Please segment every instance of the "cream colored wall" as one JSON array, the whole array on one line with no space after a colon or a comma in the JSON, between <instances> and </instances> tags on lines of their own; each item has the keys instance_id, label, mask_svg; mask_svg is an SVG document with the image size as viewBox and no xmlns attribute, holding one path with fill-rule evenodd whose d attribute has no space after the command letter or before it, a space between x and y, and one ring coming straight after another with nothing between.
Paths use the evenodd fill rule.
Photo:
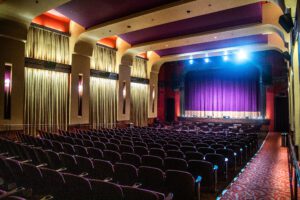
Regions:
<instances>
[{"instance_id":1,"label":"cream colored wall","mask_svg":"<svg viewBox=\"0 0 300 200\"><path fill-rule=\"evenodd\" d=\"M130 119L130 66L123 65L119 65L119 75L118 100L118 104L117 113L118 111L117 119L118 123L120 121L129 121ZM123 106L123 93L122 89L124 80L126 83L126 111L124 115L122 110Z\"/></svg>"},{"instance_id":2,"label":"cream colored wall","mask_svg":"<svg viewBox=\"0 0 300 200\"><path fill-rule=\"evenodd\" d=\"M0 45L1 43L0 52L0 78L1 76L0 83L0 106L1 104L0 111L0 125L12 125L14 129L22 129L22 126L19 125L23 123L23 119L24 97L24 88L25 84L24 77L24 62L25 43L11 39L0 37ZM4 102L4 79L1 77L4 77L4 63L12 63L12 80L11 103L11 120L4 120L4 112L3 114L4 106L3 108ZM1 131L1 126L0 129Z\"/></svg>"},{"instance_id":3,"label":"cream colored wall","mask_svg":"<svg viewBox=\"0 0 300 200\"><path fill-rule=\"evenodd\" d=\"M89 86L90 80L90 58L86 56L78 54L73 54L72 59L72 64L71 81L70 86L71 84L70 91L70 125L87 124L89 123L89 112L90 84ZM83 87L82 108L82 116L78 116L78 77L79 73L83 75Z\"/></svg>"},{"instance_id":4,"label":"cream colored wall","mask_svg":"<svg viewBox=\"0 0 300 200\"><path fill-rule=\"evenodd\" d=\"M0 78L0 129L1 131L1 125L12 125L11 129L20 129L23 127L19 125L23 123L24 92L25 80L24 81L25 46L25 42L27 35L27 26L14 22L1 19L0 20ZM4 106L3 108L4 102L4 64L8 63L12 64L12 82L11 105L11 120L4 120Z\"/></svg>"},{"instance_id":5,"label":"cream colored wall","mask_svg":"<svg viewBox=\"0 0 300 200\"><path fill-rule=\"evenodd\" d=\"M294 115L295 141L298 146L300 143L300 92L299 83L300 85L299 78L299 56L298 47L298 43L297 41L293 49L293 60L292 64L293 70L293 75L294 81L293 79L294 86L293 84L294 94Z\"/></svg>"}]
</instances>

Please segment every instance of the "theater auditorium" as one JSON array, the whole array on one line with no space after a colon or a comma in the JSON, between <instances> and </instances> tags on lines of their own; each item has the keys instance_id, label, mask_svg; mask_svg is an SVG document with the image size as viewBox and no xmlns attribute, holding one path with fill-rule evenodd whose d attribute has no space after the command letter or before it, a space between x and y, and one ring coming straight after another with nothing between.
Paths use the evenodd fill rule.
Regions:
<instances>
[{"instance_id":1,"label":"theater auditorium","mask_svg":"<svg viewBox=\"0 0 300 200\"><path fill-rule=\"evenodd\" d=\"M226 200L299 200L300 174L299 164L300 124L299 40L300 24L300 4L297 0L102 0L0 0L0 200Z\"/></svg>"}]
</instances>

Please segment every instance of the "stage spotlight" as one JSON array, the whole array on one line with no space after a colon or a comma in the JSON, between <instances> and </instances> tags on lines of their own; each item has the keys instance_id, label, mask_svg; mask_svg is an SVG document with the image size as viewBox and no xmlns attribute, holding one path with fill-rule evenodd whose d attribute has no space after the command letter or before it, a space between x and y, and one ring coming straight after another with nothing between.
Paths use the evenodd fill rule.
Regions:
<instances>
[{"instance_id":1,"label":"stage spotlight","mask_svg":"<svg viewBox=\"0 0 300 200\"><path fill-rule=\"evenodd\" d=\"M209 58L205 58L204 61L205 63L209 63L210 61L210 59Z\"/></svg>"},{"instance_id":2,"label":"stage spotlight","mask_svg":"<svg viewBox=\"0 0 300 200\"><path fill-rule=\"evenodd\" d=\"M237 52L237 59L240 60L246 60L248 57L247 53L245 51L241 50Z\"/></svg>"},{"instance_id":3,"label":"stage spotlight","mask_svg":"<svg viewBox=\"0 0 300 200\"><path fill-rule=\"evenodd\" d=\"M225 62L229 60L229 57L226 55L223 56L223 61L225 61Z\"/></svg>"},{"instance_id":4,"label":"stage spotlight","mask_svg":"<svg viewBox=\"0 0 300 200\"><path fill-rule=\"evenodd\" d=\"M192 65L194 63L193 56L190 56L189 59L189 64Z\"/></svg>"}]
</instances>

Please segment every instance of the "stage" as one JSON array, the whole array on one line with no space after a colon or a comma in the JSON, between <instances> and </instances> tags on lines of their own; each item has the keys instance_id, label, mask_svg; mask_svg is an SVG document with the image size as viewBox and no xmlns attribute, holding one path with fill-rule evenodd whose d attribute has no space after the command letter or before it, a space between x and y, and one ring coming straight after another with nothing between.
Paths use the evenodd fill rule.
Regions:
<instances>
[{"instance_id":1,"label":"stage","mask_svg":"<svg viewBox=\"0 0 300 200\"><path fill-rule=\"evenodd\" d=\"M181 116L177 118L179 121L190 122L208 123L220 123L237 124L247 124L264 125L268 125L270 124L270 120L268 119L242 119L224 118L207 118L189 117L185 117Z\"/></svg>"}]
</instances>

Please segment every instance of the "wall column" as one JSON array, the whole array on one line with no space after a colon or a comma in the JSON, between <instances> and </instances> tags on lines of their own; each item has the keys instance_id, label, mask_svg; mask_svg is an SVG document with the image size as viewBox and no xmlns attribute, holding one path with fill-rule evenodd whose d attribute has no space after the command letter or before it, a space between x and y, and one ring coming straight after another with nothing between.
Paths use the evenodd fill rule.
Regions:
<instances>
[{"instance_id":1,"label":"wall column","mask_svg":"<svg viewBox=\"0 0 300 200\"><path fill-rule=\"evenodd\" d=\"M24 122L23 118L24 102L25 72L24 68L25 62L25 42L27 38L27 28L25 25L10 21L0 19L0 78L0 125L7 125L7 127L3 126L0 126L0 130L10 129L11 130L16 130L23 129L22 125ZM11 64L12 66L11 91L11 115L10 119L4 119L4 67L6 63Z\"/></svg>"},{"instance_id":2,"label":"wall column","mask_svg":"<svg viewBox=\"0 0 300 200\"><path fill-rule=\"evenodd\" d=\"M130 75L131 69L129 65L124 64L120 64L119 67L119 71L118 98L117 119L118 123L128 123L130 120L130 80L131 82ZM124 101L123 94L123 86L125 82L126 93L125 106L125 113L123 113L123 105Z\"/></svg>"},{"instance_id":3,"label":"wall column","mask_svg":"<svg viewBox=\"0 0 300 200\"><path fill-rule=\"evenodd\" d=\"M70 126L85 125L89 125L89 110L90 88L90 61L92 54L94 45L88 42L82 41L78 41L75 46L75 50L72 56L72 70L70 80ZM78 108L79 93L78 91L79 75L82 75L83 79L82 107L82 114L80 117L78 114Z\"/></svg>"}]
</instances>

